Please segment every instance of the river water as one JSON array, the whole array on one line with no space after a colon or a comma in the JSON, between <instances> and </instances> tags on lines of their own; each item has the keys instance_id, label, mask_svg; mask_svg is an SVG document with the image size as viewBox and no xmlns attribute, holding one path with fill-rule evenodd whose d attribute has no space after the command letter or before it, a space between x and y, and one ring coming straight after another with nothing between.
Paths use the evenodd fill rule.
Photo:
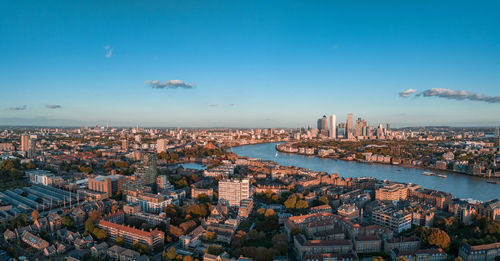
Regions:
<instances>
[{"instance_id":1,"label":"river water","mask_svg":"<svg viewBox=\"0 0 500 261\"><path fill-rule=\"evenodd\" d=\"M421 174L426 170L415 168L407 168L398 166L379 164L369 164L352 161L345 161L333 159L324 159L311 156L283 153L278 152L277 156L275 147L276 143L268 143L264 144L249 145L232 148L234 152L241 156L271 160L285 166L291 165L310 169L314 171L322 171L330 173L337 173L342 177L373 177L382 180L387 180L399 182L418 184L422 187L439 190L452 193L455 198L472 199L484 201L495 198L500 198L500 184L488 184L485 179L466 175L446 172L447 178L442 178L435 176L427 176ZM431 171L439 175L439 171Z\"/></svg>"}]
</instances>

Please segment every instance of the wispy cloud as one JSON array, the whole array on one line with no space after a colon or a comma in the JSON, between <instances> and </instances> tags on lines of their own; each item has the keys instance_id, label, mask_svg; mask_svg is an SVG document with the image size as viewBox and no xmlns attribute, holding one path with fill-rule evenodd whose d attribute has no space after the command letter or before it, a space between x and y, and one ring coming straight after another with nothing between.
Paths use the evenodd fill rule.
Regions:
<instances>
[{"instance_id":1,"label":"wispy cloud","mask_svg":"<svg viewBox=\"0 0 500 261\"><path fill-rule=\"evenodd\" d=\"M399 95L401 97L405 97L405 98L410 96L412 94L416 92L416 90L414 89L407 89L407 90L400 92Z\"/></svg>"},{"instance_id":2,"label":"wispy cloud","mask_svg":"<svg viewBox=\"0 0 500 261\"><path fill-rule=\"evenodd\" d=\"M212 107L216 107L220 105L216 104L210 104L207 106Z\"/></svg>"},{"instance_id":3,"label":"wispy cloud","mask_svg":"<svg viewBox=\"0 0 500 261\"><path fill-rule=\"evenodd\" d=\"M113 48L112 48L109 46L104 46L105 53L105 57L107 58L111 58L113 54Z\"/></svg>"},{"instance_id":4,"label":"wispy cloud","mask_svg":"<svg viewBox=\"0 0 500 261\"><path fill-rule=\"evenodd\" d=\"M63 107L60 105L46 105L45 107L49 109L59 109Z\"/></svg>"},{"instance_id":5,"label":"wispy cloud","mask_svg":"<svg viewBox=\"0 0 500 261\"><path fill-rule=\"evenodd\" d=\"M20 111L27 110L27 106L25 105L20 106L10 107L9 110L14 111Z\"/></svg>"},{"instance_id":6,"label":"wispy cloud","mask_svg":"<svg viewBox=\"0 0 500 261\"><path fill-rule=\"evenodd\" d=\"M480 101L490 103L500 103L500 96L487 96L483 94L470 92L463 90L455 90L439 88L431 88L417 94L416 93L416 97L436 97L449 99L456 100L465 100ZM400 97L408 97L417 91L413 89L409 89L399 93Z\"/></svg>"},{"instance_id":7,"label":"wispy cloud","mask_svg":"<svg viewBox=\"0 0 500 261\"><path fill-rule=\"evenodd\" d=\"M479 93L474 93L462 90L457 91L455 90L437 88L433 88L424 91L416 96L431 97L437 97L458 100L466 100L481 101L491 103L500 103L500 96L487 96L483 94Z\"/></svg>"},{"instance_id":8,"label":"wispy cloud","mask_svg":"<svg viewBox=\"0 0 500 261\"><path fill-rule=\"evenodd\" d=\"M229 104L230 108L231 107L235 106L235 104Z\"/></svg>"},{"instance_id":9,"label":"wispy cloud","mask_svg":"<svg viewBox=\"0 0 500 261\"><path fill-rule=\"evenodd\" d=\"M195 85L193 84L187 83L180 80L172 80L161 82L158 80L156 80L150 81L149 80L144 83L146 84L153 88L161 89L165 88L174 89L179 88L190 89L195 87Z\"/></svg>"}]
</instances>

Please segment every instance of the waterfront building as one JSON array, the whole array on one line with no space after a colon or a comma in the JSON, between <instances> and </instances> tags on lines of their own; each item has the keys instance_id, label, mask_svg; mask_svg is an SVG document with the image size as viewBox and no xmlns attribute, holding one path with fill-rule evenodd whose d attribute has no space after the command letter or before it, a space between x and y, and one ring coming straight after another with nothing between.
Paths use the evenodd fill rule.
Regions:
<instances>
[{"instance_id":1,"label":"waterfront building","mask_svg":"<svg viewBox=\"0 0 500 261\"><path fill-rule=\"evenodd\" d=\"M219 181L218 185L219 195L219 199L227 202L231 206L240 206L242 200L250 197L250 183L248 179L237 180L231 179L231 180L227 179Z\"/></svg>"},{"instance_id":2,"label":"waterfront building","mask_svg":"<svg viewBox=\"0 0 500 261\"><path fill-rule=\"evenodd\" d=\"M408 190L406 186L402 184L394 183L395 184L390 184L383 187L377 189L375 194L375 198L376 200L387 201L406 200L408 194Z\"/></svg>"}]
</instances>

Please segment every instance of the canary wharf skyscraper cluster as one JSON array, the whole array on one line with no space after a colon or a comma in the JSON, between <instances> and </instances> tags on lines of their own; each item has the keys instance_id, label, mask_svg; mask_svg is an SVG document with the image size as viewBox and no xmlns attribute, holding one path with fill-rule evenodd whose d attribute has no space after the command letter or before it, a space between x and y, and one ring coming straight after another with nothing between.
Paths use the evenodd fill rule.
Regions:
<instances>
[{"instance_id":1,"label":"canary wharf skyscraper cluster","mask_svg":"<svg viewBox=\"0 0 500 261\"><path fill-rule=\"evenodd\" d=\"M384 130L382 123L376 128L372 125L368 125L367 121L359 117L354 124L354 118L352 113L347 114L346 121L337 123L337 119L335 114L332 114L328 117L325 115L317 120L317 129L313 129L309 128L308 133L313 136L323 136L324 138L335 139L339 138L346 139L355 139L359 140L364 139L369 139L384 138L390 131L390 125L388 122Z\"/></svg>"}]
</instances>

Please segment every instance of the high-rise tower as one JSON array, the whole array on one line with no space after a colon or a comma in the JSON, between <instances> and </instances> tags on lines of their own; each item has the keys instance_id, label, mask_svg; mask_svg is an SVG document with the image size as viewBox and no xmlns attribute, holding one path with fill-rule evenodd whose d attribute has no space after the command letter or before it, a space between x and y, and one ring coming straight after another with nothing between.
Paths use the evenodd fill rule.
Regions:
<instances>
[{"instance_id":1,"label":"high-rise tower","mask_svg":"<svg viewBox=\"0 0 500 261\"><path fill-rule=\"evenodd\" d=\"M347 118L345 130L345 137L347 138L351 138L353 134L353 116L350 112L348 115L347 113Z\"/></svg>"},{"instance_id":2,"label":"high-rise tower","mask_svg":"<svg viewBox=\"0 0 500 261\"><path fill-rule=\"evenodd\" d=\"M329 129L329 138L332 139L336 139L336 116L335 114L331 114L330 116Z\"/></svg>"}]
</instances>

